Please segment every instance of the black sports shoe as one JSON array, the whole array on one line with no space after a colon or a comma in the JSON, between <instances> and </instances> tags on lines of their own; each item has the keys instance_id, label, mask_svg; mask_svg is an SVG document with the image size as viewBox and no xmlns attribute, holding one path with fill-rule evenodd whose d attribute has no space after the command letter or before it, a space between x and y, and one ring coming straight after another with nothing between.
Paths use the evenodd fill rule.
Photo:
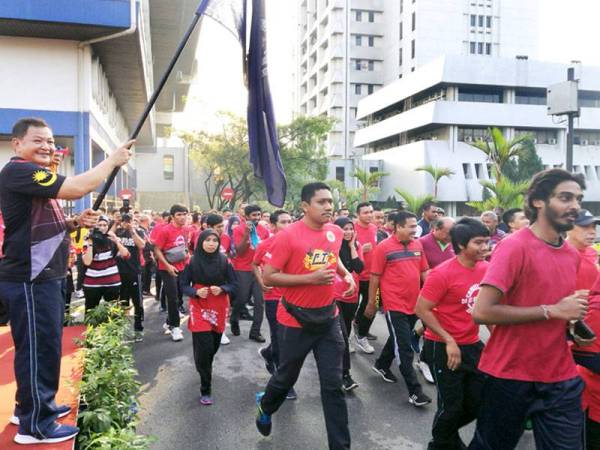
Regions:
<instances>
[{"instance_id":1,"label":"black sports shoe","mask_svg":"<svg viewBox=\"0 0 600 450\"><path fill-rule=\"evenodd\" d=\"M234 322L232 321L230 325L231 325L231 329L232 333L234 336L238 336L240 335L240 331L239 322Z\"/></svg>"},{"instance_id":2,"label":"black sports shoe","mask_svg":"<svg viewBox=\"0 0 600 450\"><path fill-rule=\"evenodd\" d=\"M350 375L351 374L348 374L343 376L343 382L342 386L344 390L344 391L348 392L358 387L360 385L354 381Z\"/></svg>"},{"instance_id":3,"label":"black sports shoe","mask_svg":"<svg viewBox=\"0 0 600 450\"><path fill-rule=\"evenodd\" d=\"M373 371L381 376L384 381L390 383L395 383L398 381L396 377L391 371L390 369L385 369L381 368L376 365L375 365L371 367Z\"/></svg>"},{"instance_id":4,"label":"black sports shoe","mask_svg":"<svg viewBox=\"0 0 600 450\"><path fill-rule=\"evenodd\" d=\"M420 407L428 404L432 402L431 398L422 392L420 393L413 394L409 396L409 403L413 404L416 407Z\"/></svg>"},{"instance_id":5,"label":"black sports shoe","mask_svg":"<svg viewBox=\"0 0 600 450\"><path fill-rule=\"evenodd\" d=\"M269 436L272 428L271 415L267 414L262 411L261 402L262 397L264 396L264 392L256 393L256 404L257 408L256 419L255 423L258 430L263 436Z\"/></svg>"},{"instance_id":6,"label":"black sports shoe","mask_svg":"<svg viewBox=\"0 0 600 450\"><path fill-rule=\"evenodd\" d=\"M274 374L275 370L275 365L273 361L271 356L269 354L268 347L261 347L258 351L260 357L264 360L265 366L268 372L272 375Z\"/></svg>"},{"instance_id":7,"label":"black sports shoe","mask_svg":"<svg viewBox=\"0 0 600 450\"><path fill-rule=\"evenodd\" d=\"M252 333L249 335L249 339L259 343L263 343L267 341L266 340L260 333Z\"/></svg>"}]
</instances>

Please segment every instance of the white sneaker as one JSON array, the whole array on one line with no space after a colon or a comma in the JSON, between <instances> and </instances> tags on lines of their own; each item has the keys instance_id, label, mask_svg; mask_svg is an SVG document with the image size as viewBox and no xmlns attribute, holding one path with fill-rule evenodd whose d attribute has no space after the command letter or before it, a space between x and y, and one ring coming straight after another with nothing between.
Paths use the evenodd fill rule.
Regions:
<instances>
[{"instance_id":1,"label":"white sneaker","mask_svg":"<svg viewBox=\"0 0 600 450\"><path fill-rule=\"evenodd\" d=\"M85 295L83 290L78 290L80 291L76 291L75 295L77 299L85 298L84 297Z\"/></svg>"},{"instance_id":2,"label":"white sneaker","mask_svg":"<svg viewBox=\"0 0 600 450\"><path fill-rule=\"evenodd\" d=\"M170 326L166 323L164 323L163 326L164 334L166 335L170 335L172 332L172 330Z\"/></svg>"},{"instance_id":3,"label":"white sneaker","mask_svg":"<svg viewBox=\"0 0 600 450\"><path fill-rule=\"evenodd\" d=\"M230 340L224 332L221 337L221 345L226 345L230 344Z\"/></svg>"},{"instance_id":4,"label":"white sneaker","mask_svg":"<svg viewBox=\"0 0 600 450\"><path fill-rule=\"evenodd\" d=\"M434 384L434 379L431 372L429 367L426 363L422 361L418 361L416 364L418 369L420 370L422 374L426 381L432 384Z\"/></svg>"},{"instance_id":5,"label":"white sneaker","mask_svg":"<svg viewBox=\"0 0 600 450\"><path fill-rule=\"evenodd\" d=\"M367 337L359 338L356 334L355 336L355 345L366 354L373 354L375 350L374 349L369 343Z\"/></svg>"},{"instance_id":6,"label":"white sneaker","mask_svg":"<svg viewBox=\"0 0 600 450\"><path fill-rule=\"evenodd\" d=\"M174 327L171 331L171 336L172 340L176 342L184 340L183 339L183 335L182 331L180 327Z\"/></svg>"}]
</instances>

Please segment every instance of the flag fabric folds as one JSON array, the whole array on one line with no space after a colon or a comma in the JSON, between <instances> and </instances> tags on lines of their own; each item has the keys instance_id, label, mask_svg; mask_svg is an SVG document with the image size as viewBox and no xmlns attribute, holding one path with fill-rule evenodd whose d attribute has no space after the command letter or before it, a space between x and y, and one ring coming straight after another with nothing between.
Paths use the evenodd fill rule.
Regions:
<instances>
[{"instance_id":1,"label":"flag fabric folds","mask_svg":"<svg viewBox=\"0 0 600 450\"><path fill-rule=\"evenodd\" d=\"M241 44L244 57L244 69L248 91L247 117L249 144L249 155L255 176L263 180L269 202L275 206L282 207L285 201L287 184L280 154L280 149L267 71L266 18L264 0L202 0L196 14L206 14L233 32L237 32ZM247 42L248 26L250 26L249 42ZM247 6L251 2L251 14Z\"/></svg>"}]
</instances>

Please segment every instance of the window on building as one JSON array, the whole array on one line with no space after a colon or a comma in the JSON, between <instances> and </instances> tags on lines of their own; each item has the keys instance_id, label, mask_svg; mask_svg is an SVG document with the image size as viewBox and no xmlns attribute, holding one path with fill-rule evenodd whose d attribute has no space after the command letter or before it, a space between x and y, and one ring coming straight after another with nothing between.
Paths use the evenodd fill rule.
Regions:
<instances>
[{"instance_id":1,"label":"window on building","mask_svg":"<svg viewBox=\"0 0 600 450\"><path fill-rule=\"evenodd\" d=\"M412 31L415 31L416 27L416 13L414 12L413 11L411 21L411 25Z\"/></svg>"},{"instance_id":2,"label":"window on building","mask_svg":"<svg viewBox=\"0 0 600 450\"><path fill-rule=\"evenodd\" d=\"M361 60L359 59L355 59L355 69L357 70L361 70Z\"/></svg>"},{"instance_id":3,"label":"window on building","mask_svg":"<svg viewBox=\"0 0 600 450\"><path fill-rule=\"evenodd\" d=\"M479 15L478 18L478 25L479 27L483 27L484 25L484 17L483 15Z\"/></svg>"},{"instance_id":4,"label":"window on building","mask_svg":"<svg viewBox=\"0 0 600 450\"><path fill-rule=\"evenodd\" d=\"M399 66L401 67L403 64L403 51L402 46L399 50Z\"/></svg>"},{"instance_id":5,"label":"window on building","mask_svg":"<svg viewBox=\"0 0 600 450\"><path fill-rule=\"evenodd\" d=\"M355 120L357 112L357 107L351 107L349 108L350 112L350 118Z\"/></svg>"},{"instance_id":6,"label":"window on building","mask_svg":"<svg viewBox=\"0 0 600 450\"><path fill-rule=\"evenodd\" d=\"M491 16L486 16L486 26L487 28L491 28L492 18Z\"/></svg>"},{"instance_id":7,"label":"window on building","mask_svg":"<svg viewBox=\"0 0 600 450\"><path fill-rule=\"evenodd\" d=\"M355 45L357 46L361 46L362 44L362 35L358 34L356 34L355 37Z\"/></svg>"},{"instance_id":8,"label":"window on building","mask_svg":"<svg viewBox=\"0 0 600 450\"><path fill-rule=\"evenodd\" d=\"M340 166L336 167L336 180L340 181L341 182L345 182L345 167L338 167Z\"/></svg>"},{"instance_id":9,"label":"window on building","mask_svg":"<svg viewBox=\"0 0 600 450\"><path fill-rule=\"evenodd\" d=\"M515 104L521 104L544 105L546 104L546 93L545 89L534 90L532 89L516 89L515 94Z\"/></svg>"},{"instance_id":10,"label":"window on building","mask_svg":"<svg viewBox=\"0 0 600 450\"><path fill-rule=\"evenodd\" d=\"M470 52L471 54L475 54L476 52L476 42L470 42Z\"/></svg>"},{"instance_id":11,"label":"window on building","mask_svg":"<svg viewBox=\"0 0 600 450\"><path fill-rule=\"evenodd\" d=\"M357 22L361 22L362 20L362 11L358 10L356 10L355 13L355 19Z\"/></svg>"},{"instance_id":12,"label":"window on building","mask_svg":"<svg viewBox=\"0 0 600 450\"><path fill-rule=\"evenodd\" d=\"M460 142L464 142L468 143L475 142L479 140L489 141L490 139L487 127L477 127L473 128L463 127L458 127L458 133L457 140Z\"/></svg>"},{"instance_id":13,"label":"window on building","mask_svg":"<svg viewBox=\"0 0 600 450\"><path fill-rule=\"evenodd\" d=\"M482 88L459 88L459 101L470 102L502 103L502 93L501 89L497 89L481 87Z\"/></svg>"},{"instance_id":14,"label":"window on building","mask_svg":"<svg viewBox=\"0 0 600 450\"><path fill-rule=\"evenodd\" d=\"M415 46L415 42L414 38L411 42L411 58L414 59L415 57L416 51Z\"/></svg>"},{"instance_id":15,"label":"window on building","mask_svg":"<svg viewBox=\"0 0 600 450\"><path fill-rule=\"evenodd\" d=\"M476 178L479 179L484 179L483 164L479 163L475 163L474 166L475 166L475 170Z\"/></svg>"},{"instance_id":16,"label":"window on building","mask_svg":"<svg viewBox=\"0 0 600 450\"><path fill-rule=\"evenodd\" d=\"M575 132L573 140L575 145L588 146L600 146L600 132L580 130Z\"/></svg>"},{"instance_id":17,"label":"window on building","mask_svg":"<svg viewBox=\"0 0 600 450\"><path fill-rule=\"evenodd\" d=\"M164 155L163 158L163 178L166 180L173 180L174 178L174 155Z\"/></svg>"},{"instance_id":18,"label":"window on building","mask_svg":"<svg viewBox=\"0 0 600 450\"><path fill-rule=\"evenodd\" d=\"M471 16L470 14L470 23L471 27L475 27L476 25L477 20L477 16L472 14Z\"/></svg>"},{"instance_id":19,"label":"window on building","mask_svg":"<svg viewBox=\"0 0 600 450\"><path fill-rule=\"evenodd\" d=\"M357 95L361 95L362 90L361 88L361 84L357 83L355 84L354 85L354 93Z\"/></svg>"},{"instance_id":20,"label":"window on building","mask_svg":"<svg viewBox=\"0 0 600 450\"><path fill-rule=\"evenodd\" d=\"M472 170L471 172L471 167L469 163L464 163L462 164L463 170L463 172L465 179L472 179L473 177Z\"/></svg>"},{"instance_id":21,"label":"window on building","mask_svg":"<svg viewBox=\"0 0 600 450\"><path fill-rule=\"evenodd\" d=\"M400 0L400 13L404 12L403 11L403 2L404 4L403 0Z\"/></svg>"},{"instance_id":22,"label":"window on building","mask_svg":"<svg viewBox=\"0 0 600 450\"><path fill-rule=\"evenodd\" d=\"M578 101L580 107L585 107L600 108L600 92L594 91L579 91Z\"/></svg>"},{"instance_id":23,"label":"window on building","mask_svg":"<svg viewBox=\"0 0 600 450\"><path fill-rule=\"evenodd\" d=\"M403 22L400 22L399 25L399 40L402 40L403 38Z\"/></svg>"},{"instance_id":24,"label":"window on building","mask_svg":"<svg viewBox=\"0 0 600 450\"><path fill-rule=\"evenodd\" d=\"M478 54L483 54L483 43L479 42L478 44L477 42L477 46Z\"/></svg>"},{"instance_id":25,"label":"window on building","mask_svg":"<svg viewBox=\"0 0 600 450\"><path fill-rule=\"evenodd\" d=\"M368 63L368 70L370 71L374 71L374 62L373 60L369 60Z\"/></svg>"},{"instance_id":26,"label":"window on building","mask_svg":"<svg viewBox=\"0 0 600 450\"><path fill-rule=\"evenodd\" d=\"M373 94L374 90L374 85L372 84L368 84L367 87L369 96L371 94Z\"/></svg>"},{"instance_id":27,"label":"window on building","mask_svg":"<svg viewBox=\"0 0 600 450\"><path fill-rule=\"evenodd\" d=\"M375 21L375 13L373 11L369 11L368 14L368 20L370 23L374 23Z\"/></svg>"},{"instance_id":28,"label":"window on building","mask_svg":"<svg viewBox=\"0 0 600 450\"><path fill-rule=\"evenodd\" d=\"M485 45L486 55L491 55L491 43L486 43Z\"/></svg>"},{"instance_id":29,"label":"window on building","mask_svg":"<svg viewBox=\"0 0 600 450\"><path fill-rule=\"evenodd\" d=\"M369 36L368 39L368 43L369 47L374 47L374 38L375 40L374 36Z\"/></svg>"},{"instance_id":30,"label":"window on building","mask_svg":"<svg viewBox=\"0 0 600 450\"><path fill-rule=\"evenodd\" d=\"M415 67L411 67L411 72L414 72L415 71Z\"/></svg>"}]
</instances>

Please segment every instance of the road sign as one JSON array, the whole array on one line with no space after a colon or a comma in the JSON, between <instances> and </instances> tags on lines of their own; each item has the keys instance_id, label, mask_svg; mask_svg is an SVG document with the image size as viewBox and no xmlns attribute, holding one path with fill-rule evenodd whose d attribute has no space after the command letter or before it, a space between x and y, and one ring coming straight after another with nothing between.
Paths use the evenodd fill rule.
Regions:
<instances>
[{"instance_id":1,"label":"road sign","mask_svg":"<svg viewBox=\"0 0 600 450\"><path fill-rule=\"evenodd\" d=\"M230 201L234 196L234 191L232 188L228 187L227 187L222 190L221 195L222 199L226 201Z\"/></svg>"},{"instance_id":2,"label":"road sign","mask_svg":"<svg viewBox=\"0 0 600 450\"><path fill-rule=\"evenodd\" d=\"M129 189L121 189L123 190L119 191L118 196L120 198L123 200L130 200L134 198L135 194L133 190Z\"/></svg>"}]
</instances>

